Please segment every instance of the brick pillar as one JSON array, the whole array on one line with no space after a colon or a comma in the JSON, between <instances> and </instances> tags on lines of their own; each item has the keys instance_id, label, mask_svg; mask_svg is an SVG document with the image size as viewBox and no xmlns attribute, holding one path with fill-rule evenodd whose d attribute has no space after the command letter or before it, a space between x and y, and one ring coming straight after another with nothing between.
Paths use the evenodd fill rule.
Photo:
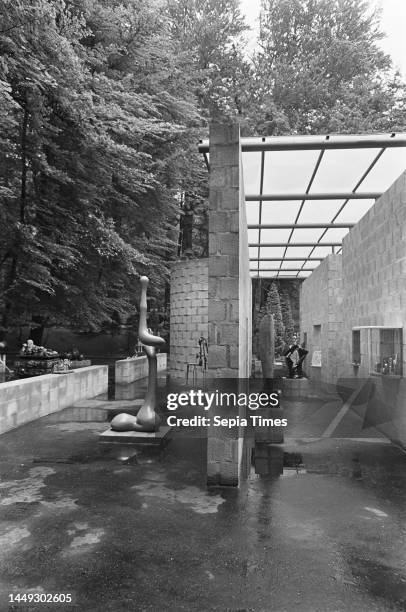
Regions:
<instances>
[{"instance_id":1,"label":"brick pillar","mask_svg":"<svg viewBox=\"0 0 406 612\"><path fill-rule=\"evenodd\" d=\"M239 178L240 149L239 136L239 126L235 124L225 125L212 124L210 131L210 188L209 211L209 280L208 284L209 296L209 374L218 377L238 377L239 315Z\"/></svg>"},{"instance_id":2,"label":"brick pillar","mask_svg":"<svg viewBox=\"0 0 406 612\"><path fill-rule=\"evenodd\" d=\"M232 124L211 124L210 129L210 186L209 209L209 267L208 288L209 296L208 313L209 335L208 374L210 385L214 389L216 379L238 379L230 387L237 393L242 390L239 379L249 377L251 358L251 281L249 273L248 242L241 160L239 125ZM208 430L208 446L207 463L209 484L228 485L238 485L244 453L243 444L244 431L237 428L228 429L210 426ZM211 413L224 416L245 417L245 409L228 411L218 406Z\"/></svg>"}]
</instances>

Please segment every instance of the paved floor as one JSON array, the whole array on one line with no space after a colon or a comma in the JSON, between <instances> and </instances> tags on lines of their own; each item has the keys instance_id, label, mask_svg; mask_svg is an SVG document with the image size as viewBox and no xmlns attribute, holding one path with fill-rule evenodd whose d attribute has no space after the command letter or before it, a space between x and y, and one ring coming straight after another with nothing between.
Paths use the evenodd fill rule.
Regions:
<instances>
[{"instance_id":1,"label":"paved floor","mask_svg":"<svg viewBox=\"0 0 406 612\"><path fill-rule=\"evenodd\" d=\"M205 439L176 435L164 452L98 443L98 433L106 429L105 412L94 406L81 411L71 408L24 426L0 437L0 610L161 611L210 611L335 612L404 611L406 607L406 455L374 430L361 430L361 419L349 413L328 438L322 435L342 405L336 397L324 400L284 402L289 424L284 446L257 445L253 454L253 466L246 484L239 489L206 489ZM9 593L72 593L75 605L22 603L9 605Z\"/></svg>"}]
</instances>

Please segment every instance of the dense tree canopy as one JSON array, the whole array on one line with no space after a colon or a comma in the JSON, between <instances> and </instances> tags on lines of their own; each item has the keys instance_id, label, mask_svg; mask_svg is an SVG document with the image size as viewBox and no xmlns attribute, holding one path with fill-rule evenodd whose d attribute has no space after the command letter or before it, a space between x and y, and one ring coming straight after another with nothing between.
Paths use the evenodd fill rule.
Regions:
<instances>
[{"instance_id":1,"label":"dense tree canopy","mask_svg":"<svg viewBox=\"0 0 406 612\"><path fill-rule=\"evenodd\" d=\"M197 78L195 92L201 109L206 119L221 118L228 116L241 115L243 102L247 100L250 92L244 88L252 69L245 55L246 40L244 36L248 29L244 22L239 6L239 0L167 0L170 22L171 33L178 46L178 52L186 55Z\"/></svg>"},{"instance_id":2,"label":"dense tree canopy","mask_svg":"<svg viewBox=\"0 0 406 612\"><path fill-rule=\"evenodd\" d=\"M206 135L208 120L235 117L241 122L243 133L279 134L292 133L391 131L406 127L402 109L405 99L404 84L391 68L390 59L379 48L380 33L378 15L369 12L367 3L361 0L263 0L259 46L251 62L244 46L247 29L236 0L0 0L0 331L31 320L98 330L108 321L115 322L135 311L137 276L148 271L157 295L162 294L171 259L177 257L180 229L183 254L202 257L207 253L207 172L197 153L196 141Z\"/></svg>"},{"instance_id":3,"label":"dense tree canopy","mask_svg":"<svg viewBox=\"0 0 406 612\"><path fill-rule=\"evenodd\" d=\"M71 2L38 0L29 3L1 0L0 7L2 17L0 78L2 105L6 112L2 114L0 164L3 234L0 250L1 276L4 291L3 328L34 314L95 328L114 313L124 314L130 310L135 275L147 269L152 277L162 284L167 256L175 248L173 230L178 214L176 199L186 149L191 141L187 132L199 119L189 79L185 78L182 59L177 56L158 4L132 0L119 3L87 0Z\"/></svg>"},{"instance_id":4,"label":"dense tree canopy","mask_svg":"<svg viewBox=\"0 0 406 612\"><path fill-rule=\"evenodd\" d=\"M245 86L251 76L251 67L244 55L246 26L240 12L238 0L166 0L170 32L179 57L183 57L189 71L193 72L193 92L201 115L204 121L194 142L193 150L188 153L188 161L185 165L182 183L181 252L193 256L206 256L208 252L208 235L207 204L208 192L207 169L201 165L195 142L206 135L204 127L211 119L220 119L235 117L242 119L242 113L249 91ZM189 244L188 235L192 238L192 245ZM193 223L193 233L189 232Z\"/></svg>"},{"instance_id":5,"label":"dense tree canopy","mask_svg":"<svg viewBox=\"0 0 406 612\"><path fill-rule=\"evenodd\" d=\"M343 132L352 133L397 130L405 127L404 107L405 97L404 83L391 71L391 60L379 47L378 42L383 36L379 26L379 13L371 11L368 3L364 0L262 0L261 22L259 48L255 58L254 83L253 90L255 97L256 111L249 113L249 122L255 129L266 134Z\"/></svg>"}]
</instances>

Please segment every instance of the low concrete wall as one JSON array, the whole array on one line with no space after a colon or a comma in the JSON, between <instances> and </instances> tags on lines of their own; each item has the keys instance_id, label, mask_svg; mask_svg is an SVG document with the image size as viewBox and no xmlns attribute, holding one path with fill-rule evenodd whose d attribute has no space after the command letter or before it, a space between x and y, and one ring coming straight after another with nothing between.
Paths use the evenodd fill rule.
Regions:
<instances>
[{"instance_id":1,"label":"low concrete wall","mask_svg":"<svg viewBox=\"0 0 406 612\"><path fill-rule=\"evenodd\" d=\"M148 361L146 355L134 358L116 361L115 366L115 384L126 384L143 378L148 376ZM166 369L167 365L167 353L157 353L157 368L158 372Z\"/></svg>"},{"instance_id":2,"label":"low concrete wall","mask_svg":"<svg viewBox=\"0 0 406 612\"><path fill-rule=\"evenodd\" d=\"M7 382L0 384L0 434L16 427L67 407L78 401L94 397L107 391L108 385L108 366L90 366L75 370L67 374L50 374L19 380Z\"/></svg>"}]
</instances>

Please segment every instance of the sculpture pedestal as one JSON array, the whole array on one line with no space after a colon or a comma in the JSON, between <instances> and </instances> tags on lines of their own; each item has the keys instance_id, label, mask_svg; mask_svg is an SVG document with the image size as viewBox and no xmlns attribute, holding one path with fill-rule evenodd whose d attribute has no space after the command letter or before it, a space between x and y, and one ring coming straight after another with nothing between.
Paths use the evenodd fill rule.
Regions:
<instances>
[{"instance_id":1,"label":"sculpture pedestal","mask_svg":"<svg viewBox=\"0 0 406 612\"><path fill-rule=\"evenodd\" d=\"M280 385L283 393L282 397L295 398L305 398L310 396L311 390L310 388L309 379L305 378L283 378L277 381Z\"/></svg>"},{"instance_id":2,"label":"sculpture pedestal","mask_svg":"<svg viewBox=\"0 0 406 612\"><path fill-rule=\"evenodd\" d=\"M169 434L172 428L169 426L161 426L158 432L126 431L120 432L109 429L99 435L99 441L102 442L126 444L161 445L167 444L170 438Z\"/></svg>"}]
</instances>

